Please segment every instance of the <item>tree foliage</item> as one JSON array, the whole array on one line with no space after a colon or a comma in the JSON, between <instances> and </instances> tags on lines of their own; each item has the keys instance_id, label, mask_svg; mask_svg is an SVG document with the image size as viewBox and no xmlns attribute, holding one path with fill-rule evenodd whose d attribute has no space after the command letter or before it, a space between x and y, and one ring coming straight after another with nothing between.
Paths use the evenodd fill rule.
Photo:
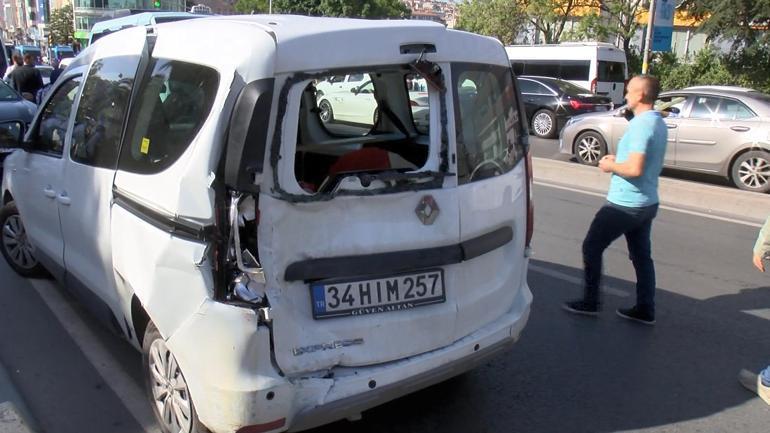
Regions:
<instances>
[{"instance_id":1,"label":"tree foliage","mask_svg":"<svg viewBox=\"0 0 770 433\"><path fill-rule=\"evenodd\" d=\"M544 42L548 44L558 43L560 41L566 25L579 9L593 6L597 3L593 0L520 0L528 17L530 23L543 37Z\"/></svg>"},{"instance_id":2,"label":"tree foliage","mask_svg":"<svg viewBox=\"0 0 770 433\"><path fill-rule=\"evenodd\" d=\"M371 1L355 0L273 0L273 13L285 13L314 16L369 18L405 18L410 15L410 11L406 5L399 0L375 0ZM236 10L243 13L267 13L269 5L268 0L238 0L235 6Z\"/></svg>"},{"instance_id":3,"label":"tree foliage","mask_svg":"<svg viewBox=\"0 0 770 433\"><path fill-rule=\"evenodd\" d=\"M638 19L642 13L646 11L646 0L603 0L595 6L596 12L582 17L576 29L569 33L569 38L580 40L604 40L615 35L619 36L625 51L629 52L631 48L631 41L641 26Z\"/></svg>"},{"instance_id":4,"label":"tree foliage","mask_svg":"<svg viewBox=\"0 0 770 433\"><path fill-rule=\"evenodd\" d=\"M516 42L516 37L524 28L528 20L524 10L517 2L509 0L467 0L459 5L459 17L457 25L458 29L495 37L505 44L512 44Z\"/></svg>"},{"instance_id":5,"label":"tree foliage","mask_svg":"<svg viewBox=\"0 0 770 433\"><path fill-rule=\"evenodd\" d=\"M60 8L53 10L50 15L50 22L49 26L50 30L49 45L62 45L70 43L74 38L73 8L71 4L67 4Z\"/></svg>"}]
</instances>

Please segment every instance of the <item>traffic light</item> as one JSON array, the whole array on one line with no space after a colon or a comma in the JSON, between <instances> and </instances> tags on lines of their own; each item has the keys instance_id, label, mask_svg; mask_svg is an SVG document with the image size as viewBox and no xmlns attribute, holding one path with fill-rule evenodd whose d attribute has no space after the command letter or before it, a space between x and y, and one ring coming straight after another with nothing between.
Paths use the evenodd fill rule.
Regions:
<instances>
[{"instance_id":1,"label":"traffic light","mask_svg":"<svg viewBox=\"0 0 770 433\"><path fill-rule=\"evenodd\" d=\"M161 0L154 0L154 4L153 2L154 8L158 9L161 8Z\"/></svg>"}]
</instances>

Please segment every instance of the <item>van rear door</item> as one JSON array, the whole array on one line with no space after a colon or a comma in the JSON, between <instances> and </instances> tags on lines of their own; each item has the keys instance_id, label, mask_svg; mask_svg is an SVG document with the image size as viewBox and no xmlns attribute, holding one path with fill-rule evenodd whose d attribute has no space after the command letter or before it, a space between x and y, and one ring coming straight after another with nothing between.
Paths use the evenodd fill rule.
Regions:
<instances>
[{"instance_id":1,"label":"van rear door","mask_svg":"<svg viewBox=\"0 0 770 433\"><path fill-rule=\"evenodd\" d=\"M307 80L286 83L280 91L287 101L284 119L278 118L276 137L280 138L280 148L272 147L272 188L263 188L259 198L259 259L266 272L267 297L271 310L276 364L288 375L325 371L337 366L362 366L398 360L449 345L456 339L457 298L465 289L458 264L461 260L459 240L460 207L445 142L442 138L439 107L451 98L432 88L428 93L429 106L413 106L407 86L417 79L406 65L351 71L372 77L374 93L385 101L374 111L364 106L370 124L354 124L334 117L321 121L317 105L331 101L334 112L357 108L346 101L327 100L329 94L319 95L313 83L323 83L327 76L308 76ZM414 117L429 118L429 131L415 123Z\"/></svg>"},{"instance_id":2,"label":"van rear door","mask_svg":"<svg viewBox=\"0 0 770 433\"><path fill-rule=\"evenodd\" d=\"M625 84L627 76L627 69L625 57L622 51L613 49L609 52L600 48L597 63L597 67L595 93L610 97L615 104L622 104L625 97Z\"/></svg>"}]
</instances>

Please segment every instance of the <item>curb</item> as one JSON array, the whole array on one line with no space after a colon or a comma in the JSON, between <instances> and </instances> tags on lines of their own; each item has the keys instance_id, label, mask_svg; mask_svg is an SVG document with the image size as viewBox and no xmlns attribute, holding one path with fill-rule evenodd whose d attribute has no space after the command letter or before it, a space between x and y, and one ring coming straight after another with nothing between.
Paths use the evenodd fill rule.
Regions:
<instances>
[{"instance_id":1,"label":"curb","mask_svg":"<svg viewBox=\"0 0 770 433\"><path fill-rule=\"evenodd\" d=\"M19 393L13 384L4 366L0 362L0 433L34 433L38 431L35 426L31 421L30 413Z\"/></svg>"},{"instance_id":2,"label":"curb","mask_svg":"<svg viewBox=\"0 0 770 433\"><path fill-rule=\"evenodd\" d=\"M661 204L677 210L703 213L718 217L733 219L753 225L761 226L770 214L770 199L768 195L731 188L717 187L689 181L661 177L659 181L659 195ZM611 176L594 167L569 162L533 157L534 173L534 181L569 188L575 188L606 195Z\"/></svg>"}]
</instances>

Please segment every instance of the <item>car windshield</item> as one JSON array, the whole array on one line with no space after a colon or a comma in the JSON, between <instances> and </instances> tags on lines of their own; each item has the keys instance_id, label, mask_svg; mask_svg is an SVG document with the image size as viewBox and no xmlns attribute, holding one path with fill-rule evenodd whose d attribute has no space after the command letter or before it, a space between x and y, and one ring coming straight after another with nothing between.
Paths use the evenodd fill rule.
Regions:
<instances>
[{"instance_id":1,"label":"car windshield","mask_svg":"<svg viewBox=\"0 0 770 433\"><path fill-rule=\"evenodd\" d=\"M19 95L12 89L3 81L0 81L0 101L14 101L19 100Z\"/></svg>"}]
</instances>

